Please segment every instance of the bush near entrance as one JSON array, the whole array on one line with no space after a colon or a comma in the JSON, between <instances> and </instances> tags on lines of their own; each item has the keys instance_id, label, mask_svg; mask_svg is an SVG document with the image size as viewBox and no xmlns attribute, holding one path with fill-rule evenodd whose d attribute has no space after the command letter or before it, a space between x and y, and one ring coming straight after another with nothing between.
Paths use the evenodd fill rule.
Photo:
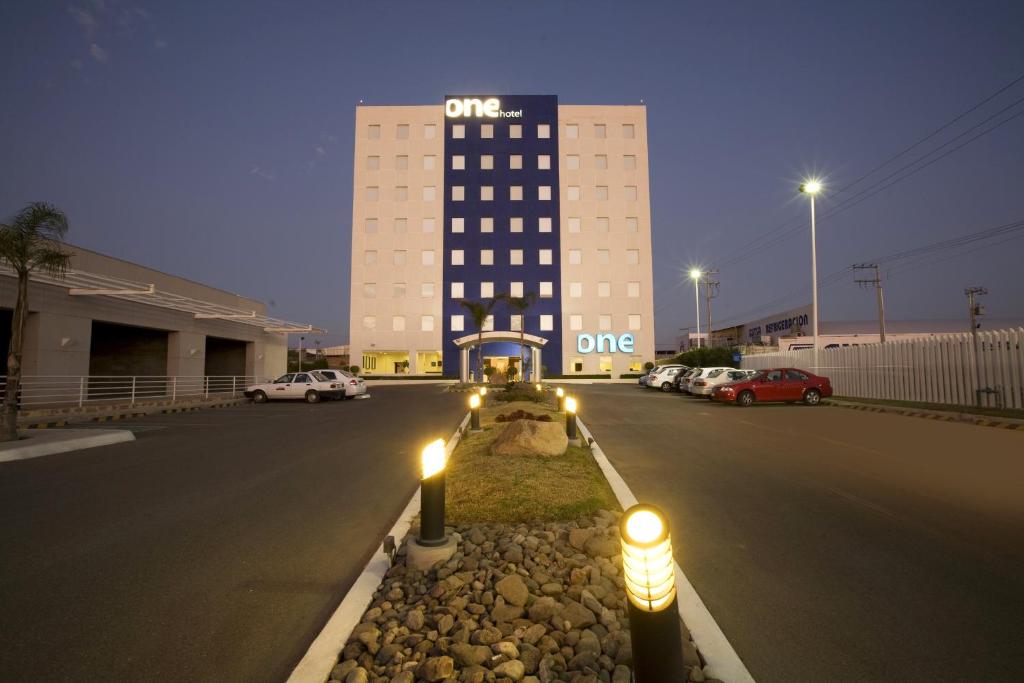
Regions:
<instances>
[{"instance_id":1,"label":"bush near entrance","mask_svg":"<svg viewBox=\"0 0 1024 683\"><path fill-rule=\"evenodd\" d=\"M716 348L706 348L702 347L685 352L663 362L660 364L681 364L690 367L733 367L733 349L720 347Z\"/></svg>"}]
</instances>

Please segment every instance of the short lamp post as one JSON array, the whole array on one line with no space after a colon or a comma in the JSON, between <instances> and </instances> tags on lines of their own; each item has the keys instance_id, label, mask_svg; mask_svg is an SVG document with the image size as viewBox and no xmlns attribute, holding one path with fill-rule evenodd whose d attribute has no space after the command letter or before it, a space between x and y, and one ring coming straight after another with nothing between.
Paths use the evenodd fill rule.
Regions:
<instances>
[{"instance_id":1,"label":"short lamp post","mask_svg":"<svg viewBox=\"0 0 1024 683\"><path fill-rule=\"evenodd\" d=\"M418 540L420 545L428 547L443 545L446 541L445 532L445 480L446 452L444 440L438 439L425 447L422 453L421 506L421 528Z\"/></svg>"},{"instance_id":2,"label":"short lamp post","mask_svg":"<svg viewBox=\"0 0 1024 683\"><path fill-rule=\"evenodd\" d=\"M565 391L560 387L556 389L556 403L558 411L563 411L564 407Z\"/></svg>"},{"instance_id":3,"label":"short lamp post","mask_svg":"<svg viewBox=\"0 0 1024 683\"><path fill-rule=\"evenodd\" d=\"M543 391L543 387L542 384L538 383L534 385L536 390L539 393Z\"/></svg>"},{"instance_id":4,"label":"short lamp post","mask_svg":"<svg viewBox=\"0 0 1024 683\"><path fill-rule=\"evenodd\" d=\"M469 404L470 408L470 427L472 431L480 431L480 412L481 398L477 393L470 396Z\"/></svg>"},{"instance_id":5,"label":"short lamp post","mask_svg":"<svg viewBox=\"0 0 1024 683\"><path fill-rule=\"evenodd\" d=\"M650 505L638 504L625 511L620 520L623 572L631 634L634 674L636 683L653 683L659 681L687 681L687 673L683 664L680 623L674 581L674 564L670 533L667 519L659 509Z\"/></svg>"},{"instance_id":6,"label":"short lamp post","mask_svg":"<svg viewBox=\"0 0 1024 683\"><path fill-rule=\"evenodd\" d=\"M488 392L487 387L481 387L478 392L482 406L485 403L487 394Z\"/></svg>"},{"instance_id":7,"label":"short lamp post","mask_svg":"<svg viewBox=\"0 0 1024 683\"><path fill-rule=\"evenodd\" d=\"M564 400L566 417L565 422L566 435L570 441L574 441L578 440L577 420L577 400L573 397L566 397Z\"/></svg>"}]
</instances>

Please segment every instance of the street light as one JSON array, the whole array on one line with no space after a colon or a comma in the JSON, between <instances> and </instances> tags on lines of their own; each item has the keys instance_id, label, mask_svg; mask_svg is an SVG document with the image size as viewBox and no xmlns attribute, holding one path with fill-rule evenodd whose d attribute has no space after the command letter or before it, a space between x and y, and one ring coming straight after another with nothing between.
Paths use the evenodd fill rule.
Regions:
<instances>
[{"instance_id":1,"label":"street light","mask_svg":"<svg viewBox=\"0 0 1024 683\"><path fill-rule=\"evenodd\" d=\"M471 415L471 421L470 426L472 431L478 431L481 429L480 424L480 410L481 400L479 394L472 394L470 397L469 403Z\"/></svg>"},{"instance_id":2,"label":"street light","mask_svg":"<svg viewBox=\"0 0 1024 683\"><path fill-rule=\"evenodd\" d=\"M566 437L571 441L578 439L576 414L577 410L577 400L572 397L566 397L565 402L566 422L565 420L566 430Z\"/></svg>"},{"instance_id":3,"label":"street light","mask_svg":"<svg viewBox=\"0 0 1024 683\"><path fill-rule=\"evenodd\" d=\"M425 446L421 455L422 474L421 485L421 527L418 541L419 545L428 547L444 545L447 541L444 528L445 514L445 481L446 451L444 441L439 439Z\"/></svg>"},{"instance_id":4,"label":"street light","mask_svg":"<svg viewBox=\"0 0 1024 683\"><path fill-rule=\"evenodd\" d=\"M556 404L559 411L564 410L564 402L565 394L563 388L559 387L556 390Z\"/></svg>"},{"instance_id":5,"label":"street light","mask_svg":"<svg viewBox=\"0 0 1024 683\"><path fill-rule=\"evenodd\" d=\"M818 322L818 290L816 256L816 231L815 196L824 188L818 179L808 179L799 186L800 192L806 194L810 197L811 220L812 281L812 319L814 372L818 374L819 327Z\"/></svg>"},{"instance_id":6,"label":"street light","mask_svg":"<svg viewBox=\"0 0 1024 683\"><path fill-rule=\"evenodd\" d=\"M686 680L686 672L683 664L678 610L674 580L674 562L668 522L663 513L652 505L638 504L625 511L620 520L623 573L631 635L634 674L636 683Z\"/></svg>"},{"instance_id":7,"label":"street light","mask_svg":"<svg viewBox=\"0 0 1024 683\"><path fill-rule=\"evenodd\" d=\"M694 280L695 292L696 314L697 326L696 324L697 344L699 349L701 345L700 324L699 288L699 280L702 274L699 269L694 268L690 270L689 276Z\"/></svg>"}]
</instances>

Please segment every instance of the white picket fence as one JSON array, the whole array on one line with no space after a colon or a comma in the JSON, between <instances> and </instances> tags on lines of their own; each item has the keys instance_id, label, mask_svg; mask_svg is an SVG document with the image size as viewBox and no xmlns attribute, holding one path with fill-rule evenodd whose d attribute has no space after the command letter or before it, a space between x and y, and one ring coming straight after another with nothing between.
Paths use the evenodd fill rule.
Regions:
<instances>
[{"instance_id":1,"label":"white picket fence","mask_svg":"<svg viewBox=\"0 0 1024 683\"><path fill-rule=\"evenodd\" d=\"M895 400L969 406L976 405L978 394L983 407L1024 409L1024 328L982 332L978 334L980 374L980 387L977 379L973 338L970 333L938 335L927 338L822 350L818 351L818 369L814 367L814 349L743 356L742 367L747 368L797 367L830 377L835 396Z\"/></svg>"}]
</instances>

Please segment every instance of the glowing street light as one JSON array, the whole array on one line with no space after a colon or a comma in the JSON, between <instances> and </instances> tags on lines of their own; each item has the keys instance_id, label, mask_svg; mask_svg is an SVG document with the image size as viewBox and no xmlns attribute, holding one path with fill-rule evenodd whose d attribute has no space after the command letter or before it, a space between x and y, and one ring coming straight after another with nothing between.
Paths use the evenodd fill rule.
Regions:
<instances>
[{"instance_id":1,"label":"glowing street light","mask_svg":"<svg viewBox=\"0 0 1024 683\"><path fill-rule=\"evenodd\" d=\"M480 411L481 399L478 394L472 394L469 399L470 413L471 416L470 425L472 431L480 431Z\"/></svg>"},{"instance_id":2,"label":"glowing street light","mask_svg":"<svg viewBox=\"0 0 1024 683\"><path fill-rule=\"evenodd\" d=\"M425 446L421 455L422 474L421 483L421 527L418 542L420 546L428 547L444 545L448 540L445 535L445 472L447 456L444 440L439 439Z\"/></svg>"},{"instance_id":3,"label":"glowing street light","mask_svg":"<svg viewBox=\"0 0 1024 683\"><path fill-rule=\"evenodd\" d=\"M558 387L556 390L556 404L559 411L564 410L564 403L565 393L562 387Z\"/></svg>"},{"instance_id":4,"label":"glowing street light","mask_svg":"<svg viewBox=\"0 0 1024 683\"><path fill-rule=\"evenodd\" d=\"M542 384L538 383L534 385L537 392L542 392L543 390Z\"/></svg>"},{"instance_id":5,"label":"glowing street light","mask_svg":"<svg viewBox=\"0 0 1024 683\"><path fill-rule=\"evenodd\" d=\"M565 422L566 426L566 435L570 441L578 439L577 424L577 400L573 397L566 397L564 401L565 406L566 418Z\"/></svg>"},{"instance_id":6,"label":"glowing street light","mask_svg":"<svg viewBox=\"0 0 1024 683\"><path fill-rule=\"evenodd\" d=\"M816 230L815 197L824 187L818 179L811 178L804 181L799 187L800 192L810 196L811 222L812 281L812 322L813 344L813 372L819 372L818 365L819 338L818 331L818 288L816 254Z\"/></svg>"},{"instance_id":7,"label":"glowing street light","mask_svg":"<svg viewBox=\"0 0 1024 683\"><path fill-rule=\"evenodd\" d=\"M690 270L689 275L694 282L695 290L696 318L697 347L701 348L700 319L699 282L702 273L699 269L694 268Z\"/></svg>"},{"instance_id":8,"label":"glowing street light","mask_svg":"<svg viewBox=\"0 0 1024 683\"><path fill-rule=\"evenodd\" d=\"M636 683L686 680L686 672L683 666L680 629L674 577L674 562L668 520L660 510L652 505L638 504L625 511L620 520L623 574L631 632L634 674Z\"/></svg>"}]
</instances>

